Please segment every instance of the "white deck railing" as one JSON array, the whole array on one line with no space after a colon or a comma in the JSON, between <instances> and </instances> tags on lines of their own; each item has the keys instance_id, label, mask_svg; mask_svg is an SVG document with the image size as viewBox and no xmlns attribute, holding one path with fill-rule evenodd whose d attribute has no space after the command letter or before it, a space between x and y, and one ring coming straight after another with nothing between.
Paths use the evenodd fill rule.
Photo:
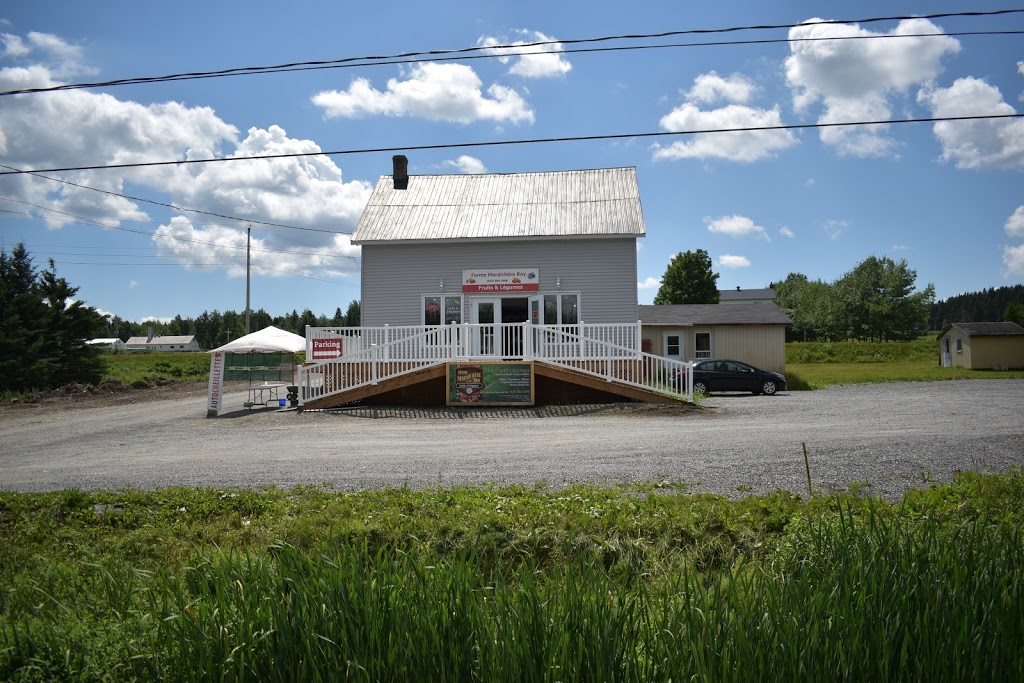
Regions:
<instances>
[{"instance_id":1,"label":"white deck railing","mask_svg":"<svg viewBox=\"0 0 1024 683\"><path fill-rule=\"evenodd\" d=\"M680 370L693 364L641 352L640 323L621 324L537 325L526 323L465 324L444 326L397 326L334 328L306 327L307 364L299 369L299 401L303 403L407 374L445 361L466 360L540 360L609 381L656 391L692 401L692 373L687 371L685 383L679 380ZM317 359L317 355L336 354L340 343L340 353L337 357Z\"/></svg>"}]
</instances>

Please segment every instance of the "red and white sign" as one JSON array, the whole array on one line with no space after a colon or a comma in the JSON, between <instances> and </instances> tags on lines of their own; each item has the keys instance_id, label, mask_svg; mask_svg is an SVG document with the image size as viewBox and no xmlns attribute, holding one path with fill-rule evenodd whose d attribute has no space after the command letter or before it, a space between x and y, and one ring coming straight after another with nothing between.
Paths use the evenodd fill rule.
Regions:
<instances>
[{"instance_id":1,"label":"red and white sign","mask_svg":"<svg viewBox=\"0 0 1024 683\"><path fill-rule=\"evenodd\" d=\"M326 360L338 358L343 354L343 338L321 338L311 340L312 352L312 360Z\"/></svg>"},{"instance_id":2,"label":"red and white sign","mask_svg":"<svg viewBox=\"0 0 1024 683\"><path fill-rule=\"evenodd\" d=\"M521 292L539 292L539 268L512 268L510 269L493 269L464 270L462 277L462 292L467 293L493 293L497 294Z\"/></svg>"}]
</instances>

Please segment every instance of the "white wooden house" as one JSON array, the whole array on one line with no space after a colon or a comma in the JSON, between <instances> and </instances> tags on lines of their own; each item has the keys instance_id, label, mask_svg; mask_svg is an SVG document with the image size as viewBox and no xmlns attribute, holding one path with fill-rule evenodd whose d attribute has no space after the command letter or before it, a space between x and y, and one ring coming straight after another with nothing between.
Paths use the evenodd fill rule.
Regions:
<instances>
[{"instance_id":1,"label":"white wooden house","mask_svg":"<svg viewBox=\"0 0 1024 683\"><path fill-rule=\"evenodd\" d=\"M111 350L124 350L126 346L125 342L118 338L96 338L85 342L87 345L99 347Z\"/></svg>"},{"instance_id":2,"label":"white wooden house","mask_svg":"<svg viewBox=\"0 0 1024 683\"><path fill-rule=\"evenodd\" d=\"M156 351L173 351L178 352L201 351L195 335L144 336L130 337L125 344L126 350L133 351L149 350Z\"/></svg>"},{"instance_id":3,"label":"white wooden house","mask_svg":"<svg viewBox=\"0 0 1024 683\"><path fill-rule=\"evenodd\" d=\"M645 356L641 351L636 292L636 240L646 235L635 168L612 168L555 172L463 175L408 175L406 157L397 156L393 175L380 177L353 234L352 242L362 247L361 304L362 328L307 328L307 358L315 363L300 371L301 401L311 407L327 407L385 391L388 386L409 385L432 379L439 366L455 362L522 362L554 383L583 385L594 391L619 392L636 400L686 396L685 388L662 384L683 366L680 361ZM537 380L538 392L554 395L559 392L545 380Z\"/></svg>"}]
</instances>

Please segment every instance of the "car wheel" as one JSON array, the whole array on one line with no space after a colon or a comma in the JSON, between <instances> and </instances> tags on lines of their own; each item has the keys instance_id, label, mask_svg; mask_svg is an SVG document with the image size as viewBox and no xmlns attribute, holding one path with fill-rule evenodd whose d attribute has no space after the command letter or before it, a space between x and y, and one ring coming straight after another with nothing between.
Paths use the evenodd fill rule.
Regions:
<instances>
[{"instance_id":1,"label":"car wheel","mask_svg":"<svg viewBox=\"0 0 1024 683\"><path fill-rule=\"evenodd\" d=\"M693 393L696 395L707 395L708 391L706 383L699 381L695 381L693 384Z\"/></svg>"},{"instance_id":2,"label":"car wheel","mask_svg":"<svg viewBox=\"0 0 1024 683\"><path fill-rule=\"evenodd\" d=\"M761 384L761 393L770 396L776 394L777 390L777 386L775 382L771 380L766 380Z\"/></svg>"}]
</instances>

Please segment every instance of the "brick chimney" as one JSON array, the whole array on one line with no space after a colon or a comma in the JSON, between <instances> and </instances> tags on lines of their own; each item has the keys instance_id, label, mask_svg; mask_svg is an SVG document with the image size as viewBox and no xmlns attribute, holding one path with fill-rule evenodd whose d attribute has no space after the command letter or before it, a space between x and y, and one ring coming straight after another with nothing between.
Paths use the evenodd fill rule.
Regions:
<instances>
[{"instance_id":1,"label":"brick chimney","mask_svg":"<svg viewBox=\"0 0 1024 683\"><path fill-rule=\"evenodd\" d=\"M408 158L404 155L393 155L393 187L397 190L404 190L408 188L409 177L408 174Z\"/></svg>"}]
</instances>

